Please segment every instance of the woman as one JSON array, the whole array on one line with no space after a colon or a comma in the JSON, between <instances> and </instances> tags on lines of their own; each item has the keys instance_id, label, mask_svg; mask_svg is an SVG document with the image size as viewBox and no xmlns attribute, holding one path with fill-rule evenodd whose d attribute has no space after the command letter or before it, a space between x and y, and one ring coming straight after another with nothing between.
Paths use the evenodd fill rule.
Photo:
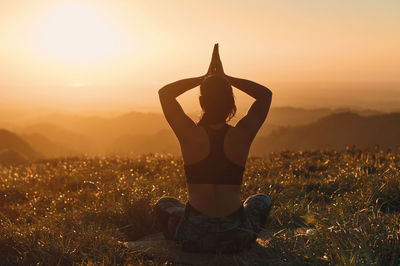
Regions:
<instances>
[{"instance_id":1,"label":"woman","mask_svg":"<svg viewBox=\"0 0 400 266\"><path fill-rule=\"evenodd\" d=\"M186 205L174 198L168 197L161 198L155 206L157 221L160 226L165 237L173 240L185 250L192 251L230 252L239 251L252 245L265 222L271 207L271 201L267 195L260 194L250 197L242 204L240 193L242 178L251 143L265 120L271 104L272 92L267 88L254 82L225 75L223 69L218 50L218 44L215 44L209 69L206 75L198 77L185 79L169 84L159 90L160 101L165 117L176 135L180 143L184 163L189 199ZM185 92L200 85L199 102L204 113L197 124L186 115L176 98ZM231 85L253 97L255 100L248 112L234 127L226 123L235 115L236 109Z\"/></svg>"}]
</instances>

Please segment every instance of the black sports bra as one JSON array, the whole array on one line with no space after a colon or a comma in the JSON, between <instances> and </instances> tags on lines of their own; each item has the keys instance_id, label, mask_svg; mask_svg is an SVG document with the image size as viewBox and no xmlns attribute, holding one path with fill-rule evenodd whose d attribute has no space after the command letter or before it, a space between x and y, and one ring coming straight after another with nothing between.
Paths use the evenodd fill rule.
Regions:
<instances>
[{"instance_id":1,"label":"black sports bra","mask_svg":"<svg viewBox=\"0 0 400 266\"><path fill-rule=\"evenodd\" d=\"M226 124L221 128L216 130L204 125L203 126L209 137L210 148L210 152L208 156L202 160L196 163L184 166L187 182L189 184L226 184L241 185L243 174L245 167L238 165L227 158L224 152L224 141L226 133L231 126Z\"/></svg>"}]
</instances>

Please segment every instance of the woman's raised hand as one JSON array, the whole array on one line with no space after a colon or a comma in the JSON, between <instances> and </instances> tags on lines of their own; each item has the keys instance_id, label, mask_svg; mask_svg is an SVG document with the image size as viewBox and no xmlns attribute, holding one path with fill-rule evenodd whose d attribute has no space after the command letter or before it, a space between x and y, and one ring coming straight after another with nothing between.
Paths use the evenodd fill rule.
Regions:
<instances>
[{"instance_id":1,"label":"woman's raised hand","mask_svg":"<svg viewBox=\"0 0 400 266\"><path fill-rule=\"evenodd\" d=\"M208 71L206 75L206 76L213 75L225 75L223 69L222 63L220 59L219 52L219 48L218 43L214 45L214 47L212 57Z\"/></svg>"}]
</instances>

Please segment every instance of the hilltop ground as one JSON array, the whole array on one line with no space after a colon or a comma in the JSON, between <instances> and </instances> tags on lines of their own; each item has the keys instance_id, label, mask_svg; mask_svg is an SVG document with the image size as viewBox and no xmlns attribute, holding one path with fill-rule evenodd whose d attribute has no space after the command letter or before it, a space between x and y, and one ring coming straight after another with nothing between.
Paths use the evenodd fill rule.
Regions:
<instances>
[{"instance_id":1,"label":"hilltop ground","mask_svg":"<svg viewBox=\"0 0 400 266\"><path fill-rule=\"evenodd\" d=\"M52 160L17 166L0 167L0 264L42 264L46 265L91 263L116 264L161 264L161 262L124 249L117 241L134 240L155 231L152 206L162 195L170 195L186 201L185 183L181 158L164 155L144 155L137 158L76 158ZM363 264L397 265L400 251L400 153L380 150L361 151L351 148L343 152L327 151L271 154L268 158L249 158L243 184L243 198L255 193L265 193L270 195L275 203L266 227L276 233L265 244L265 249L251 260L252 265L269 263L274 264L308 264L312 265ZM220 264L247 264L251 261L231 261L225 259L214 262ZM311 228L310 234L293 234L297 228Z\"/></svg>"}]
</instances>

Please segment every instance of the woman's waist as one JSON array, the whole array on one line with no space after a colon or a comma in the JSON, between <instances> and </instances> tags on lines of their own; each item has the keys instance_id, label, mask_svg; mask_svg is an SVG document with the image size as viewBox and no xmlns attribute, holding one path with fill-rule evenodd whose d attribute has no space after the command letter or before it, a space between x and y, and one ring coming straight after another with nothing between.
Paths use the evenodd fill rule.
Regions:
<instances>
[{"instance_id":1,"label":"woman's waist","mask_svg":"<svg viewBox=\"0 0 400 266\"><path fill-rule=\"evenodd\" d=\"M206 215L202 212L187 202L185 207L185 211L184 215L185 219L181 223L178 231L182 233L183 231L183 235L187 235L187 233L196 235L201 238L207 235L215 233L226 233L235 229L240 228L243 224L243 222L246 218L244 212L243 206L241 206L235 211L229 215L220 217L214 217Z\"/></svg>"},{"instance_id":2,"label":"woman's waist","mask_svg":"<svg viewBox=\"0 0 400 266\"><path fill-rule=\"evenodd\" d=\"M242 202L240 196L240 187L236 190L230 191L225 191L225 193L213 193L209 191L199 190L189 188L189 204L198 211L205 215L212 217L220 217L227 216L238 210L242 206Z\"/></svg>"},{"instance_id":3,"label":"woman's waist","mask_svg":"<svg viewBox=\"0 0 400 266\"><path fill-rule=\"evenodd\" d=\"M231 185L236 185L240 186L242 182L243 177L244 167L231 163L230 165L222 164L218 164L213 166L207 165L185 165L185 173L186 179L188 184L200 184Z\"/></svg>"}]
</instances>

